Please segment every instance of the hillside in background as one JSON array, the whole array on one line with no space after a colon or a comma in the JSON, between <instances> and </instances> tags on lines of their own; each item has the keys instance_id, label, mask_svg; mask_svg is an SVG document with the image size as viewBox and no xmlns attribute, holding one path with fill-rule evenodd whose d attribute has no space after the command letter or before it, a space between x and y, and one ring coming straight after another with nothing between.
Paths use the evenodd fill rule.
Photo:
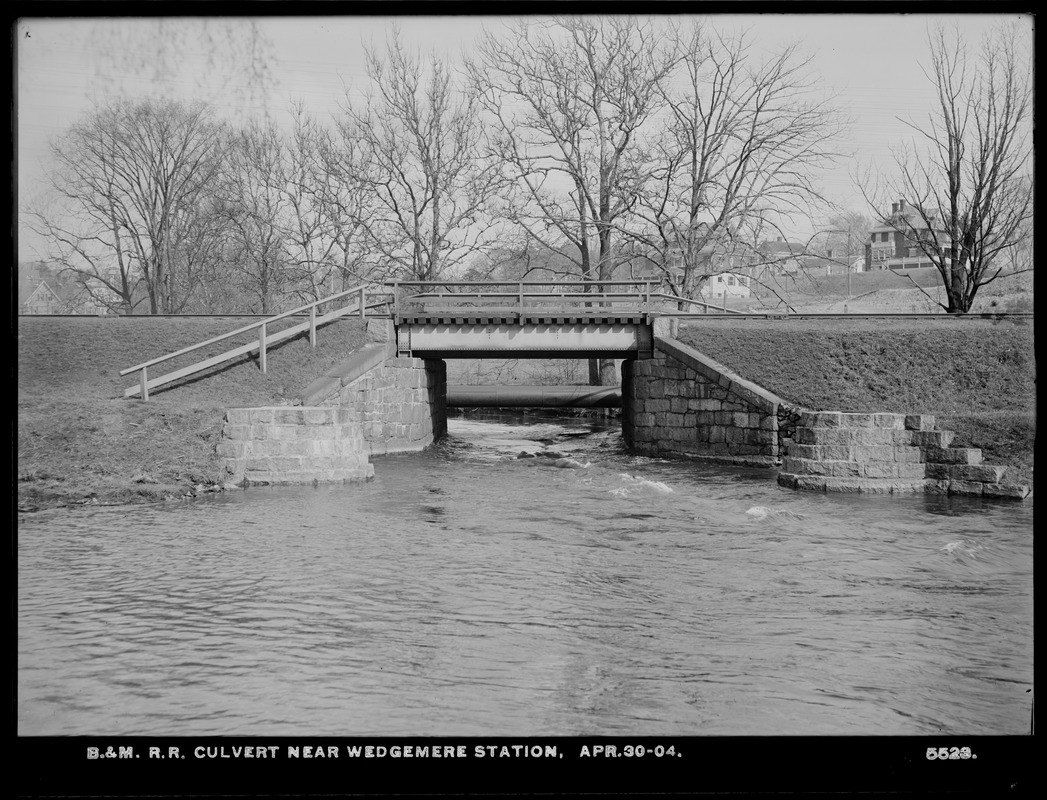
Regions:
<instances>
[{"instance_id":1,"label":"hillside in background","mask_svg":"<svg viewBox=\"0 0 1047 800\"><path fill-rule=\"evenodd\" d=\"M901 273L885 270L840 275L797 274L780 276L764 286L753 285L751 298L734 298L729 301L728 308L741 311L784 310L788 305L797 312L824 313L941 313L941 278L936 269L928 268ZM1033 274L1029 272L1001 277L981 287L976 297L972 313L1013 312L1033 312Z\"/></svg>"}]
</instances>

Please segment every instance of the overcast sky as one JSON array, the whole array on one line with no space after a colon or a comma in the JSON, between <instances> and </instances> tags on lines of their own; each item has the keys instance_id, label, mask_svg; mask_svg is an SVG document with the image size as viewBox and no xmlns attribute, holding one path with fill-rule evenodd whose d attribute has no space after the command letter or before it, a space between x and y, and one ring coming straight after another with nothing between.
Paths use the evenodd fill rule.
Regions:
<instances>
[{"instance_id":1,"label":"overcast sky","mask_svg":"<svg viewBox=\"0 0 1047 800\"><path fill-rule=\"evenodd\" d=\"M233 20L190 18L183 21L164 20L166 53L157 54L150 32L157 30L158 19L104 18L21 19L17 28L17 164L19 208L39 189L47 162L47 144L90 109L95 100L117 90L136 95L156 94L210 100L220 115L236 122L267 109L276 117L282 117L292 96L303 101L308 111L324 118L345 101L343 87L364 88L363 41L384 42L392 23L399 25L404 41L425 48L440 48L457 60L485 27L498 29L510 16L261 17ZM925 60L927 29L940 21L957 25L973 45L996 23L1020 20L1032 38L1032 16L988 14L929 15L765 14L712 16L715 27L749 26L757 43L768 50L796 41L814 56L813 68L824 80L824 89L839 93L837 104L855 119L847 147L858 154L821 182L829 196L846 207L869 214L850 177L858 163L884 163L892 147L913 134L897 117L925 120L934 89L920 70ZM263 96L252 92L234 63L234 48L216 47L217 56L207 63L201 39L208 34L222 42L226 24L244 26L250 19L271 43L268 79L271 89ZM20 227L19 260L36 257L31 242ZM154 79L150 65L162 63L169 67L162 80ZM663 18L689 24L689 15Z\"/></svg>"}]
</instances>

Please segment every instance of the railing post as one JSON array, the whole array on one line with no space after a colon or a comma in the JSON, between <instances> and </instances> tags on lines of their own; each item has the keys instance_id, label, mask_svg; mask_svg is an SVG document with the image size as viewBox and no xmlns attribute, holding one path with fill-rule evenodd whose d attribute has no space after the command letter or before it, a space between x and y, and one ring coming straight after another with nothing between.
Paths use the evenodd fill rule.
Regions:
<instances>
[{"instance_id":1,"label":"railing post","mask_svg":"<svg viewBox=\"0 0 1047 800\"><path fill-rule=\"evenodd\" d=\"M149 397L148 390L148 367L143 367L140 372L140 392L143 401L148 401Z\"/></svg>"},{"instance_id":2,"label":"railing post","mask_svg":"<svg viewBox=\"0 0 1047 800\"><path fill-rule=\"evenodd\" d=\"M310 306L310 319L309 336L311 347L316 348L316 306Z\"/></svg>"},{"instance_id":3,"label":"railing post","mask_svg":"<svg viewBox=\"0 0 1047 800\"><path fill-rule=\"evenodd\" d=\"M365 287L361 286L359 293L360 294L359 301L359 316L362 321L365 317L365 296L366 294Z\"/></svg>"},{"instance_id":4,"label":"railing post","mask_svg":"<svg viewBox=\"0 0 1047 800\"><path fill-rule=\"evenodd\" d=\"M265 322L263 322L260 327L259 340L259 363L262 374L267 372L266 353L266 339L267 327Z\"/></svg>"},{"instance_id":5,"label":"railing post","mask_svg":"<svg viewBox=\"0 0 1047 800\"><path fill-rule=\"evenodd\" d=\"M393 306L394 314L394 320L399 320L399 287L398 282L394 281L392 285L393 286L394 300Z\"/></svg>"},{"instance_id":6,"label":"railing post","mask_svg":"<svg viewBox=\"0 0 1047 800\"><path fill-rule=\"evenodd\" d=\"M518 285L518 289L519 309L522 316L524 309L524 292L523 283L521 280Z\"/></svg>"}]
</instances>

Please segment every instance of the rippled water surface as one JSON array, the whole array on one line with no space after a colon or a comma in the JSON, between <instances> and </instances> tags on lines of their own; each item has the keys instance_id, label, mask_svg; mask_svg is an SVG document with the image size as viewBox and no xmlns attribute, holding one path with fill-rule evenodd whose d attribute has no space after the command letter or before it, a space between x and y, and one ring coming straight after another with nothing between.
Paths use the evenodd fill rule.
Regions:
<instances>
[{"instance_id":1,"label":"rippled water surface","mask_svg":"<svg viewBox=\"0 0 1047 800\"><path fill-rule=\"evenodd\" d=\"M876 497L799 493L776 486L772 472L632 457L621 448L619 430L576 421L454 419L448 440L427 452L375 458L376 478L369 483L310 488L257 488L178 505L43 512L20 520L18 544L18 731L24 735L563 735L1020 734L1029 732L1032 682L1032 504L935 497Z\"/></svg>"}]
</instances>

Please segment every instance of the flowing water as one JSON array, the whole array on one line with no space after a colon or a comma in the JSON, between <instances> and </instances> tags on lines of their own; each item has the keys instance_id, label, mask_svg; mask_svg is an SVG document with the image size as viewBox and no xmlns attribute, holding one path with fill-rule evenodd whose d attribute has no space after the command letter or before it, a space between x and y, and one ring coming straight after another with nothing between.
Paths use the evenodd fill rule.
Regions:
<instances>
[{"instance_id":1,"label":"flowing water","mask_svg":"<svg viewBox=\"0 0 1047 800\"><path fill-rule=\"evenodd\" d=\"M450 437L427 452L376 458L376 479L365 484L240 490L184 504L47 511L21 518L18 536L18 732L23 735L645 735L1028 734L1033 676L1033 504L926 496L890 497L800 493L778 487L771 471L629 456L615 427L577 420L518 417L450 420Z\"/></svg>"}]
</instances>

